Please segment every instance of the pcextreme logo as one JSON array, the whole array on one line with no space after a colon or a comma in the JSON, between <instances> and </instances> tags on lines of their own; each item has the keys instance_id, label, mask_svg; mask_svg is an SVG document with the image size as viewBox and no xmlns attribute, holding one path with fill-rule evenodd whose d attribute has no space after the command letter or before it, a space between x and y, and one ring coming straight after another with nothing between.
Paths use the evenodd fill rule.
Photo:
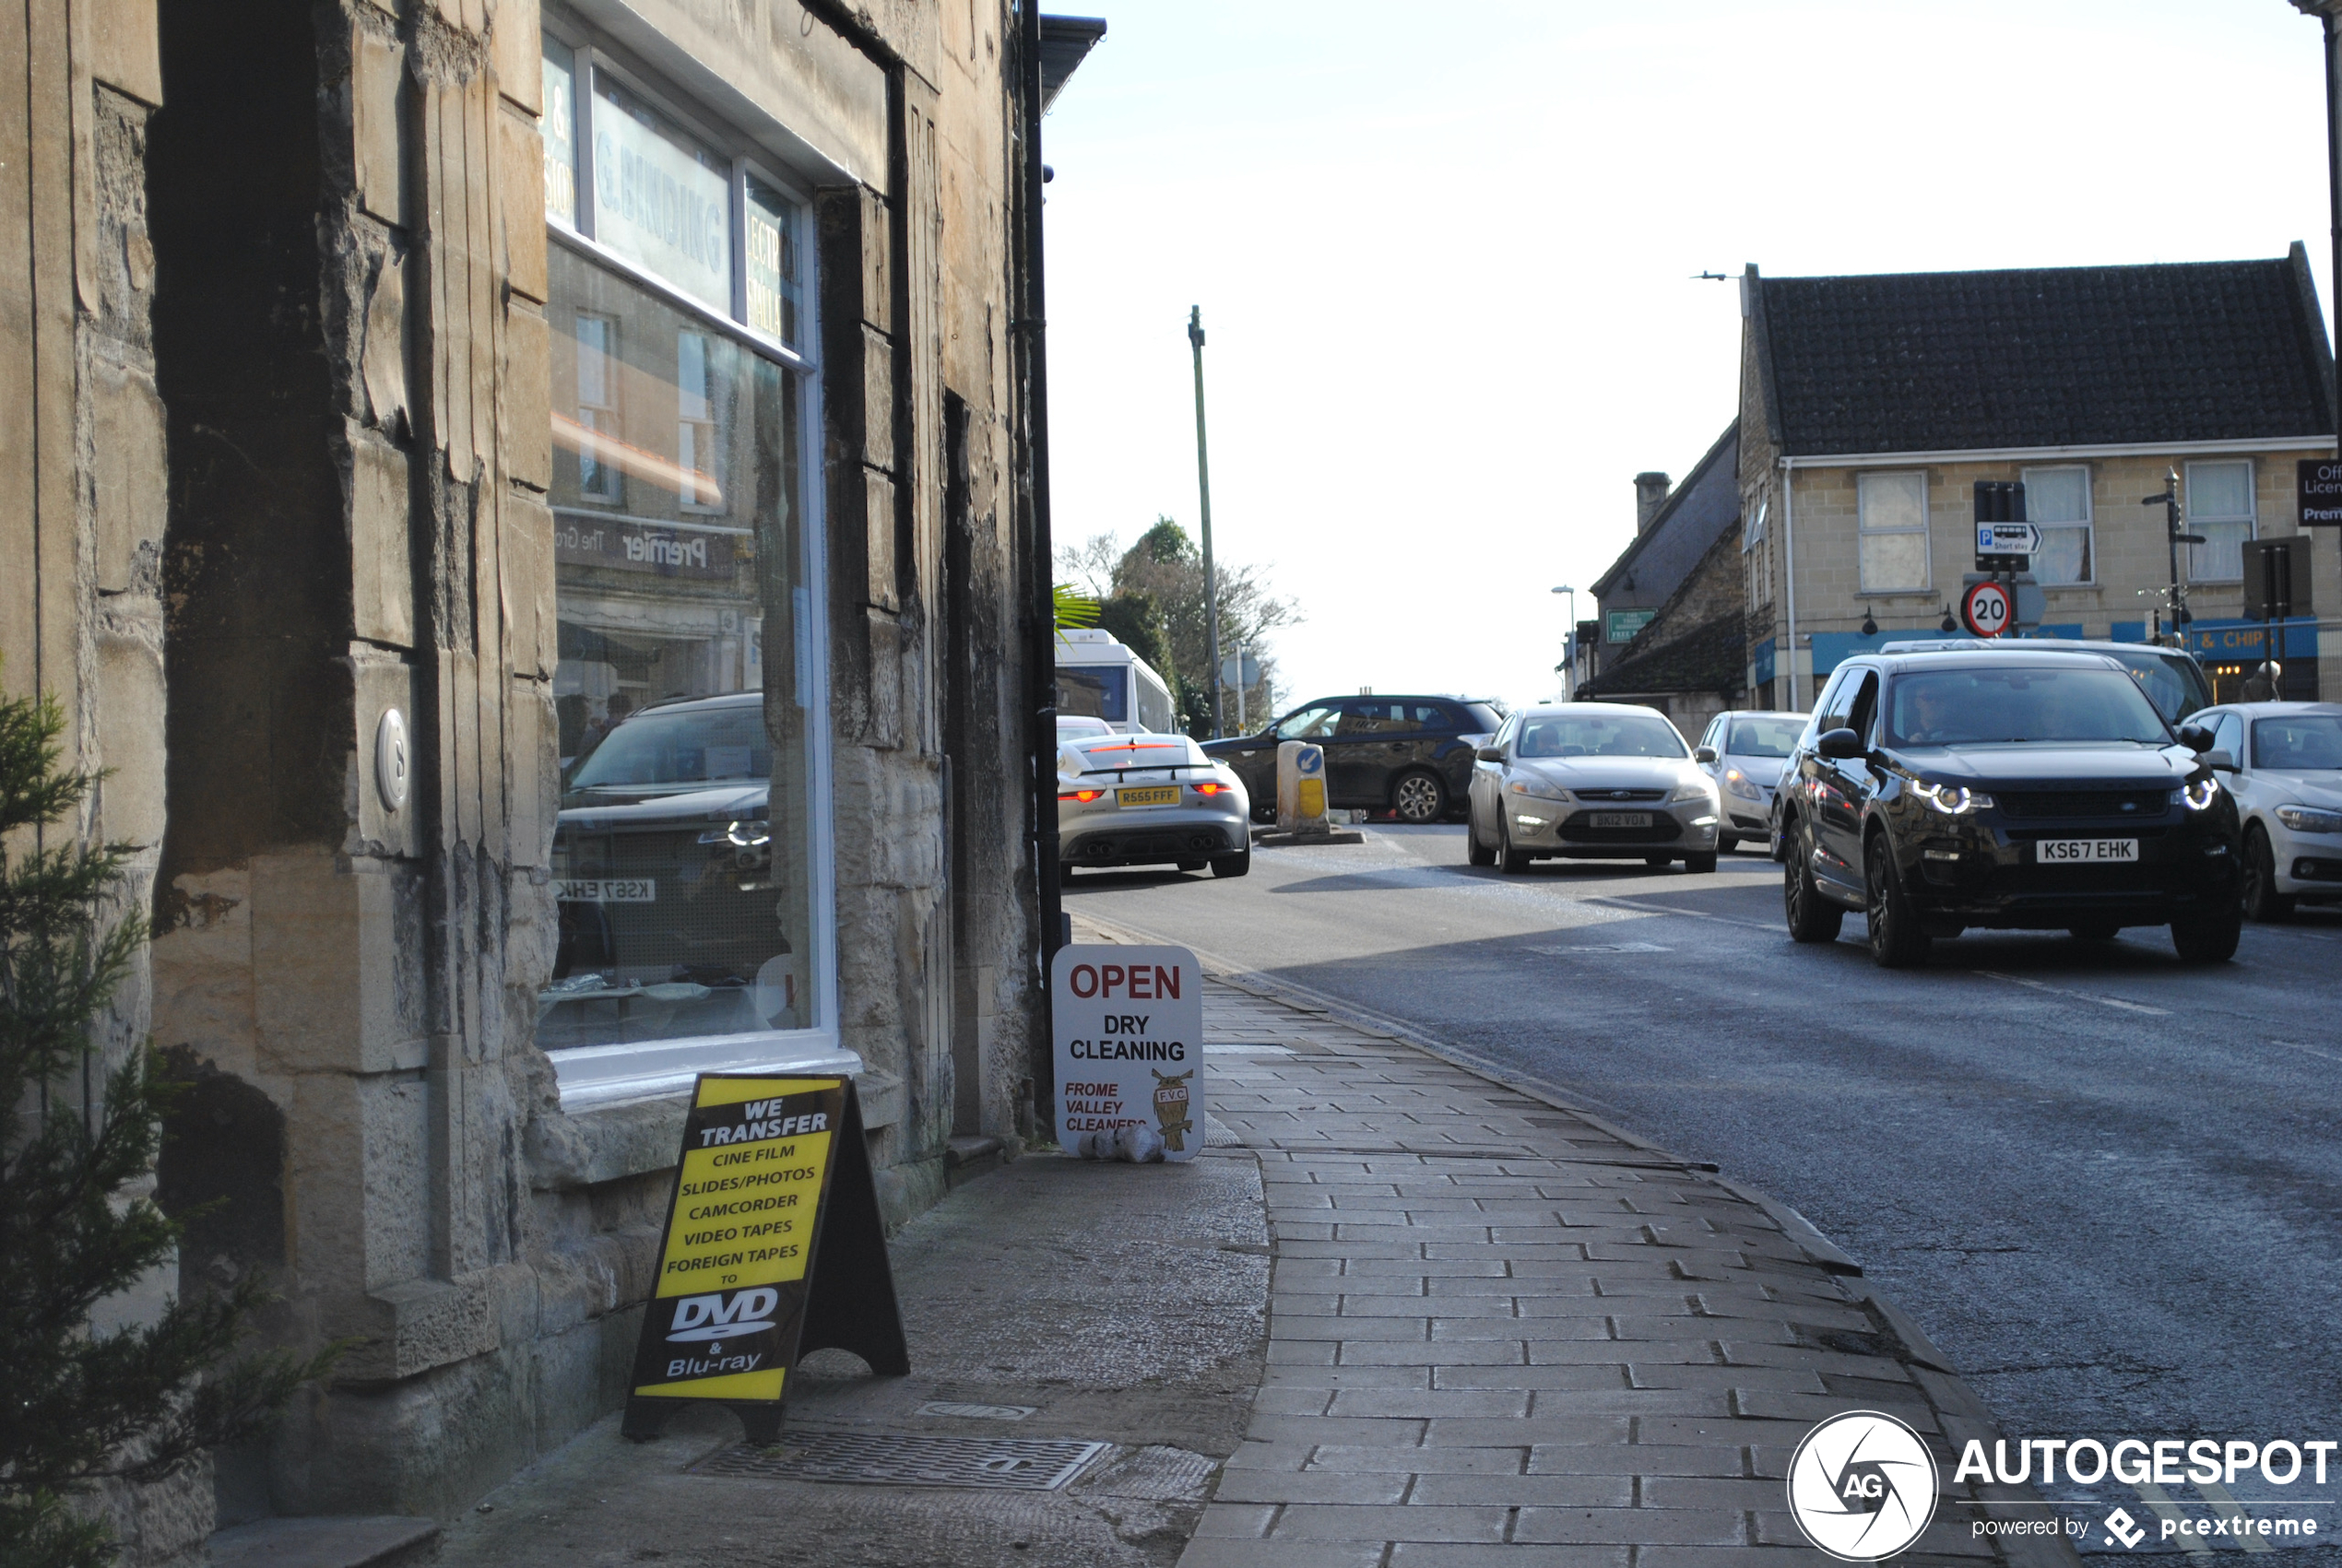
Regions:
<instances>
[{"instance_id":1,"label":"pcextreme logo","mask_svg":"<svg viewBox=\"0 0 2342 1568\"><path fill-rule=\"evenodd\" d=\"M1816 1425L1800 1444L1788 1468L1788 1503L1800 1528L1816 1547L1832 1558L1849 1562L1873 1562L1893 1556L1910 1547L1925 1531L1936 1506L1939 1477L1934 1460L1917 1433L1903 1422L1885 1413L1856 1410L1832 1417Z\"/></svg>"}]
</instances>

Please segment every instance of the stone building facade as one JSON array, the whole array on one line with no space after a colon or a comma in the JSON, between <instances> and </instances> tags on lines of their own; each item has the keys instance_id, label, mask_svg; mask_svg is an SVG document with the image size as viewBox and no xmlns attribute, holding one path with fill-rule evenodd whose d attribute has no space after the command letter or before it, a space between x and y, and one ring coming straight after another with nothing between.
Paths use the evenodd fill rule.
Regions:
<instances>
[{"instance_id":1,"label":"stone building facade","mask_svg":"<svg viewBox=\"0 0 2342 1568\"><path fill-rule=\"evenodd\" d=\"M1033 494L1032 100L1014 5L837 0L74 0L26 9L0 53L21 77L0 130L9 252L0 268L0 683L64 703L73 765L110 771L78 831L134 842L158 937L106 1035L112 1053L150 1036L192 1084L156 1188L168 1208L210 1203L164 1291L261 1270L282 1296L263 1332L286 1345L360 1341L262 1451L220 1456L213 1487L122 1503L135 1561L171 1562L219 1520L301 1514L449 1514L615 1405L648 1283L686 1084L697 1070L789 1065L855 1072L891 1219L934 1201L958 1155L1012 1147L1028 1122L1039 1008L1031 660L1049 554Z\"/></svg>"},{"instance_id":2,"label":"stone building facade","mask_svg":"<svg viewBox=\"0 0 2342 1568\"><path fill-rule=\"evenodd\" d=\"M1752 265L1744 278L1740 482L1750 687L1759 703L1803 710L1839 660L1897 637L1942 636L1974 564L1974 481L2022 481L2046 548L2034 565L2045 593L2040 635L2125 641L2179 637L2200 656L2222 698L2235 697L2264 646L2261 623L2244 621L2241 543L2300 533L2296 461L2334 454L2333 359L2301 245L2286 256L2266 261L1847 277L1763 278ZM2310 530L2314 609L2283 626L2289 696L2342 692L2342 563L2332 542ZM2140 502L2162 492L2176 471L2188 529L2206 540L2179 549L2190 623L2175 631L2166 510Z\"/></svg>"},{"instance_id":3,"label":"stone building facade","mask_svg":"<svg viewBox=\"0 0 2342 1568\"><path fill-rule=\"evenodd\" d=\"M1726 708L1745 705L1744 586L1739 560L1738 434L1729 426L1683 480L1669 489L1664 474L1638 475L1638 536L1593 584L1601 639L1589 647L1593 669L1577 689L1578 697L1647 704L1665 713L1688 737L1700 734L1712 715Z\"/></svg>"}]
</instances>

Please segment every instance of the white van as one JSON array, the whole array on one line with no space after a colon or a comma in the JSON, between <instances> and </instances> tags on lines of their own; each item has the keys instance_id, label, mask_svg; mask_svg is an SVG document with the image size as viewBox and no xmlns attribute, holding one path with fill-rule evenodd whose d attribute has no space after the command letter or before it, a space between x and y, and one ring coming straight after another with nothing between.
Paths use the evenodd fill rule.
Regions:
<instances>
[{"instance_id":1,"label":"white van","mask_svg":"<svg viewBox=\"0 0 2342 1568\"><path fill-rule=\"evenodd\" d=\"M1101 629L1076 629L1060 631L1056 650L1056 712L1061 715L1085 715L1101 719L1118 733L1177 733L1177 712L1170 691L1163 678L1130 649Z\"/></svg>"}]
</instances>

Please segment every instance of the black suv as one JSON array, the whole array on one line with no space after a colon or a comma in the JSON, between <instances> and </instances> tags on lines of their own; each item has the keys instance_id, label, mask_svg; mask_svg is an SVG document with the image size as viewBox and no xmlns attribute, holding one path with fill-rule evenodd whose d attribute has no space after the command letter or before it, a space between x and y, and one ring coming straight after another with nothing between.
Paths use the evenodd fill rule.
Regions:
<instances>
[{"instance_id":1,"label":"black suv","mask_svg":"<svg viewBox=\"0 0 2342 1568\"><path fill-rule=\"evenodd\" d=\"M2132 675L2112 658L2095 654L2000 651L1859 656L1838 667L1784 768L1780 794L1786 924L1799 943L1834 940L1846 910L1865 911L1870 948L1879 964L1898 968L1923 961L1932 937L1958 936L1967 926L2065 929L2082 939L2105 940L2125 926L2169 924L2180 956L2192 962L2225 961L2236 950L2241 924L2240 820L2233 801L2198 754L2211 749L2210 733L2190 724L2174 732Z\"/></svg>"},{"instance_id":2,"label":"black suv","mask_svg":"<svg viewBox=\"0 0 2342 1568\"><path fill-rule=\"evenodd\" d=\"M729 1008L733 992L753 985L766 963L793 950L777 917L770 805L773 760L761 692L751 691L645 706L618 723L564 779L551 854L560 922L553 975L562 996L598 996L576 987L597 974L612 997L645 985L684 982L713 990L712 1008Z\"/></svg>"},{"instance_id":3,"label":"black suv","mask_svg":"<svg viewBox=\"0 0 2342 1568\"><path fill-rule=\"evenodd\" d=\"M1488 743L1504 718L1489 702L1436 696L1365 695L1321 699L1301 705L1258 734L1205 742L1205 753L1228 764L1244 781L1258 821L1275 819L1278 747L1284 740L1307 740L1324 747L1330 808L1394 810L1404 822L1434 823L1462 808L1478 748Z\"/></svg>"}]
</instances>

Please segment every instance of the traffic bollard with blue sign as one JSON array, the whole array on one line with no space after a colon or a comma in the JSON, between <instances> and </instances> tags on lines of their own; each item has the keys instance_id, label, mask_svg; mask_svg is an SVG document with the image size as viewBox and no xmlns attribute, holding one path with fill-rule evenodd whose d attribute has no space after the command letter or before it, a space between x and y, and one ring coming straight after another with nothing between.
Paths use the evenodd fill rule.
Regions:
<instances>
[{"instance_id":1,"label":"traffic bollard with blue sign","mask_svg":"<svg viewBox=\"0 0 2342 1568\"><path fill-rule=\"evenodd\" d=\"M1277 828L1283 832L1328 833L1325 751L1320 745L1300 741L1284 741L1279 745L1277 781Z\"/></svg>"}]
</instances>

